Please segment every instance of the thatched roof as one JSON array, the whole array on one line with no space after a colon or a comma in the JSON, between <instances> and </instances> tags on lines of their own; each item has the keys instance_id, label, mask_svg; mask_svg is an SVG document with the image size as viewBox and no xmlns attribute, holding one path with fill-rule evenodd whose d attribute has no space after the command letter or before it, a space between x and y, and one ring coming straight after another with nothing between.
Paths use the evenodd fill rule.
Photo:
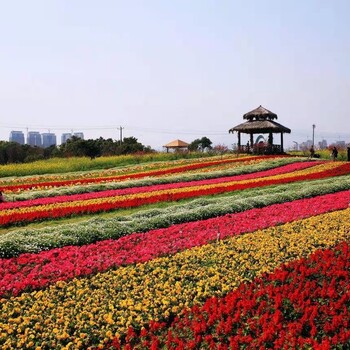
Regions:
<instances>
[{"instance_id":1,"label":"thatched roof","mask_svg":"<svg viewBox=\"0 0 350 350\"><path fill-rule=\"evenodd\" d=\"M164 146L164 147L171 148L175 148L188 147L189 145L189 144L181 140L177 139L178 140L175 140L165 145Z\"/></svg>"},{"instance_id":2,"label":"thatched roof","mask_svg":"<svg viewBox=\"0 0 350 350\"><path fill-rule=\"evenodd\" d=\"M243 119L252 120L270 120L277 119L277 114L274 113L268 110L260 105L259 107L243 115Z\"/></svg>"},{"instance_id":3,"label":"thatched roof","mask_svg":"<svg viewBox=\"0 0 350 350\"><path fill-rule=\"evenodd\" d=\"M270 120L249 120L246 122L238 125L234 127L229 130L229 133L233 133L235 131L246 133L281 133L291 133L290 129L274 121Z\"/></svg>"}]
</instances>

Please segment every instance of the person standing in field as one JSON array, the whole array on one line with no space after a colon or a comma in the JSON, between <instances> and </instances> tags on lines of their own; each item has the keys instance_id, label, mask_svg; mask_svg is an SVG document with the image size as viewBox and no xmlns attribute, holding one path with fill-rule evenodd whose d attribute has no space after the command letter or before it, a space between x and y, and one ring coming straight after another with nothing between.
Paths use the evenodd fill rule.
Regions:
<instances>
[{"instance_id":1,"label":"person standing in field","mask_svg":"<svg viewBox=\"0 0 350 350\"><path fill-rule=\"evenodd\" d=\"M4 197L1 191L0 192L0 203L1 203L5 202Z\"/></svg>"},{"instance_id":2,"label":"person standing in field","mask_svg":"<svg viewBox=\"0 0 350 350\"><path fill-rule=\"evenodd\" d=\"M333 161L337 160L338 152L337 148L334 146L332 150L331 156Z\"/></svg>"},{"instance_id":3,"label":"person standing in field","mask_svg":"<svg viewBox=\"0 0 350 350\"><path fill-rule=\"evenodd\" d=\"M310 158L313 158L315 154L314 146L312 145L310 149Z\"/></svg>"}]
</instances>

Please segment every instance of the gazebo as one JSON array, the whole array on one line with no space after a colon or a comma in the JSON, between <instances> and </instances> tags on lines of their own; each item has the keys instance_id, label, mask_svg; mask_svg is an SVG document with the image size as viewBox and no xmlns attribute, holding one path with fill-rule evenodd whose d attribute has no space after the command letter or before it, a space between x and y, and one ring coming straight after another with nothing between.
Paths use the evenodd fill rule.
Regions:
<instances>
[{"instance_id":1,"label":"gazebo","mask_svg":"<svg viewBox=\"0 0 350 350\"><path fill-rule=\"evenodd\" d=\"M243 115L243 119L246 119L247 121L234 127L229 130L229 133L238 132L238 152L242 152L264 154L279 154L284 153L283 142L283 133L291 133L290 129L274 121L278 115L261 106L259 107ZM268 134L268 138L266 143L262 142L262 141L254 143L254 134ZM241 133L250 134L250 142L243 146L241 144ZM274 144L273 141L273 134L277 134L280 134L280 145Z\"/></svg>"},{"instance_id":2,"label":"gazebo","mask_svg":"<svg viewBox=\"0 0 350 350\"><path fill-rule=\"evenodd\" d=\"M189 144L181 140L177 139L177 140L172 141L162 147L165 147L167 151L168 154L169 150L169 149L180 150L188 150L188 148Z\"/></svg>"}]
</instances>

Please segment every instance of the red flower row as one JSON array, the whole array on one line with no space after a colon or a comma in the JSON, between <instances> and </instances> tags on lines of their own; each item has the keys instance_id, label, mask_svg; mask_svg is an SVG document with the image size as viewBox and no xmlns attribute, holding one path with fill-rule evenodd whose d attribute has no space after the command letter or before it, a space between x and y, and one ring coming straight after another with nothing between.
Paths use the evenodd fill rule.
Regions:
<instances>
[{"instance_id":1,"label":"red flower row","mask_svg":"<svg viewBox=\"0 0 350 350\"><path fill-rule=\"evenodd\" d=\"M200 221L174 225L168 228L153 230L146 233L136 233L123 237L118 240L106 240L80 247L76 246L68 246L34 254L23 254L18 257L7 259L0 259L0 296L8 294L18 295L21 291L44 287L59 280L67 280L75 277L88 275L97 271L105 271L111 267L147 261L163 255L173 254L179 251L206 244L220 236L220 240L226 237L257 230L303 218L346 208L350 200L350 190L301 200L268 206L260 209L254 209L239 213L231 214L216 218Z\"/></svg>"},{"instance_id":2,"label":"red flower row","mask_svg":"<svg viewBox=\"0 0 350 350\"><path fill-rule=\"evenodd\" d=\"M277 270L272 274L264 276L248 284L244 284L223 298L209 298L204 305L194 307L175 319L170 325L158 322L151 322L148 327L141 330L130 328L124 340L115 339L112 345L117 348L132 349L142 348L157 349L163 348L172 349L261 349L271 348L278 349L294 349L298 348L329 349L349 345L350 337L350 295L349 291L350 277L350 243L344 242L333 249L318 251L308 258L293 262Z\"/></svg>"},{"instance_id":3,"label":"red flower row","mask_svg":"<svg viewBox=\"0 0 350 350\"><path fill-rule=\"evenodd\" d=\"M318 179L342 175L350 173L350 163L343 163L339 167L314 173L271 179L264 179L263 181L243 182L230 185L223 183L219 183L216 187L202 188L201 187L190 189L183 188L183 191L169 192L157 192L150 196L145 196L141 192L138 197L126 198L121 197L118 201L102 201L97 203L87 204L76 202L69 206L49 208L36 211L26 211L8 214L3 214L0 218L0 225L4 226L16 223L32 222L32 221L72 216L77 214L82 215L88 213L94 213L113 210L120 208L129 208L165 201L176 201L182 199L197 197L201 196L217 194L257 187L281 184L299 181Z\"/></svg>"},{"instance_id":4,"label":"red flower row","mask_svg":"<svg viewBox=\"0 0 350 350\"><path fill-rule=\"evenodd\" d=\"M200 186L214 184L218 184L233 181L240 181L277 175L305 169L321 163L319 162L302 162L285 165L280 167L248 174L229 176L218 178L184 182L172 183L147 186L134 187L130 188L111 190L71 195L66 195L28 200L17 202L8 202L0 203L0 210L41 205L45 205L54 203L58 203L87 200L99 198L103 198L133 194L147 192L167 190L167 189L182 188L193 186Z\"/></svg>"},{"instance_id":5,"label":"red flower row","mask_svg":"<svg viewBox=\"0 0 350 350\"><path fill-rule=\"evenodd\" d=\"M14 192L20 190L26 190L39 187L55 187L68 186L76 184L88 184L104 182L120 181L128 179L137 179L152 176L158 176L179 173L199 169L216 165L239 162L243 162L263 159L276 158L276 156L261 156L257 157L250 157L230 159L226 159L215 161L196 163L171 168L135 173L125 174L111 177L104 177L82 178L69 180L57 181L38 182L16 185L6 185L2 186L2 191L9 192Z\"/></svg>"}]
</instances>

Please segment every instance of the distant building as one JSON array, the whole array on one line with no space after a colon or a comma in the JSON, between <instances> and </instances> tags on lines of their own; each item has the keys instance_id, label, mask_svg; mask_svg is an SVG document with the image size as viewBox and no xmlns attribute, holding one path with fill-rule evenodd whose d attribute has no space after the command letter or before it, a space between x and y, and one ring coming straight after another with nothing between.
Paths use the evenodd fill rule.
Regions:
<instances>
[{"instance_id":1,"label":"distant building","mask_svg":"<svg viewBox=\"0 0 350 350\"><path fill-rule=\"evenodd\" d=\"M84 133L82 132L75 132L73 135L82 139L84 139Z\"/></svg>"},{"instance_id":2,"label":"distant building","mask_svg":"<svg viewBox=\"0 0 350 350\"><path fill-rule=\"evenodd\" d=\"M42 138L42 146L45 148L49 147L53 145L56 146L57 142L56 141L56 134L52 133L43 133L41 134Z\"/></svg>"},{"instance_id":3,"label":"distant building","mask_svg":"<svg viewBox=\"0 0 350 350\"><path fill-rule=\"evenodd\" d=\"M61 144L66 143L68 139L72 138L72 136L78 137L79 138L84 139L84 135L83 132L76 132L74 133L63 133L61 136Z\"/></svg>"},{"instance_id":4,"label":"distant building","mask_svg":"<svg viewBox=\"0 0 350 350\"><path fill-rule=\"evenodd\" d=\"M312 140L307 140L307 141L300 144L300 149L302 150L306 150L310 149L313 143L312 144Z\"/></svg>"},{"instance_id":5,"label":"distant building","mask_svg":"<svg viewBox=\"0 0 350 350\"><path fill-rule=\"evenodd\" d=\"M16 142L22 145L24 145L25 141L24 133L21 131L12 131L10 132L9 141L12 142Z\"/></svg>"},{"instance_id":6,"label":"distant building","mask_svg":"<svg viewBox=\"0 0 350 350\"><path fill-rule=\"evenodd\" d=\"M35 146L42 147L42 143L41 134L39 132L35 131L29 131L27 137L27 144L31 146Z\"/></svg>"},{"instance_id":7,"label":"distant building","mask_svg":"<svg viewBox=\"0 0 350 350\"><path fill-rule=\"evenodd\" d=\"M72 137L72 134L70 133L63 133L61 136L61 144L67 143L65 142Z\"/></svg>"},{"instance_id":8,"label":"distant building","mask_svg":"<svg viewBox=\"0 0 350 350\"><path fill-rule=\"evenodd\" d=\"M342 148L346 148L346 142L344 141L336 141L335 144L337 147Z\"/></svg>"},{"instance_id":9,"label":"distant building","mask_svg":"<svg viewBox=\"0 0 350 350\"><path fill-rule=\"evenodd\" d=\"M322 150L327 149L328 145L327 141L325 140L323 140L318 143L320 149Z\"/></svg>"}]
</instances>

